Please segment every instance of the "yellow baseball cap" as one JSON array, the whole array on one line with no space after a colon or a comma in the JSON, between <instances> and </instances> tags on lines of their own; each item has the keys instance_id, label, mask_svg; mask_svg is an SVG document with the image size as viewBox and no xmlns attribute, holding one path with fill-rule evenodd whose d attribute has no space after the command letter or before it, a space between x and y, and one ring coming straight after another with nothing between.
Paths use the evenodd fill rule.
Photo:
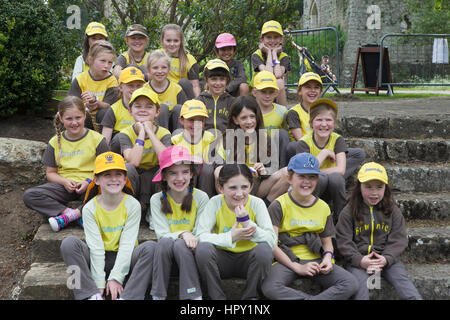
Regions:
<instances>
[{"instance_id":1,"label":"yellow baseball cap","mask_svg":"<svg viewBox=\"0 0 450 320\"><path fill-rule=\"evenodd\" d=\"M306 72L300 77L298 85L299 87L309 81L313 81L312 80L319 82L322 86L323 84L323 83L320 76L316 73L312 72Z\"/></svg>"},{"instance_id":2,"label":"yellow baseball cap","mask_svg":"<svg viewBox=\"0 0 450 320\"><path fill-rule=\"evenodd\" d=\"M143 73L140 69L133 66L129 66L122 70L119 77L119 84L122 83L129 83L133 81L139 80L143 82L145 82L145 78Z\"/></svg>"},{"instance_id":3,"label":"yellow baseball cap","mask_svg":"<svg viewBox=\"0 0 450 320\"><path fill-rule=\"evenodd\" d=\"M106 152L97 156L95 160L94 170L94 174L98 174L108 170L116 169L121 170L127 171L124 158L119 154L112 152Z\"/></svg>"},{"instance_id":4,"label":"yellow baseball cap","mask_svg":"<svg viewBox=\"0 0 450 320\"><path fill-rule=\"evenodd\" d=\"M278 87L276 78L274 74L268 71L264 70L264 71L259 72L255 75L254 80L254 88L258 90L261 90L267 88L273 88L279 91L279 87Z\"/></svg>"},{"instance_id":5,"label":"yellow baseball cap","mask_svg":"<svg viewBox=\"0 0 450 320\"><path fill-rule=\"evenodd\" d=\"M150 88L144 86L144 87L138 89L134 91L129 102L129 107L138 97L143 96L145 96L150 99L153 103L159 103L158 95L153 91L149 89Z\"/></svg>"},{"instance_id":6,"label":"yellow baseball cap","mask_svg":"<svg viewBox=\"0 0 450 320\"><path fill-rule=\"evenodd\" d=\"M108 38L108 34L107 34L105 26L103 24L96 22L90 22L86 28L85 33L86 35L91 36L95 34L100 34L107 38Z\"/></svg>"},{"instance_id":7,"label":"yellow baseball cap","mask_svg":"<svg viewBox=\"0 0 450 320\"><path fill-rule=\"evenodd\" d=\"M228 71L228 72L230 71L228 66L223 60L219 59L211 59L213 60L208 61L206 65L205 66L206 69L211 70L218 68L222 68Z\"/></svg>"},{"instance_id":8,"label":"yellow baseball cap","mask_svg":"<svg viewBox=\"0 0 450 320\"><path fill-rule=\"evenodd\" d=\"M106 152L97 156L95 160L94 169L94 175L99 174L106 171L115 169L120 170L127 172L127 168L126 167L124 158L119 154L112 152ZM95 194L101 194L101 189L98 185L96 189L95 179L89 183L89 184L86 190L85 197L85 202L89 198L91 193ZM132 195L134 192L129 179L127 175L125 187L129 189Z\"/></svg>"},{"instance_id":9,"label":"yellow baseball cap","mask_svg":"<svg viewBox=\"0 0 450 320\"><path fill-rule=\"evenodd\" d=\"M283 36L283 31L280 23L274 20L271 20L264 23L262 28L261 35L263 35L269 32L275 32Z\"/></svg>"},{"instance_id":10,"label":"yellow baseball cap","mask_svg":"<svg viewBox=\"0 0 450 320\"><path fill-rule=\"evenodd\" d=\"M336 103L332 100L327 98L320 98L316 100L311 104L309 109L309 113L311 113L311 110L317 106L321 104L325 104L331 106L336 112L337 115L338 111L338 107Z\"/></svg>"},{"instance_id":11,"label":"yellow baseball cap","mask_svg":"<svg viewBox=\"0 0 450 320\"><path fill-rule=\"evenodd\" d=\"M197 116L209 117L208 116L208 114L207 109L205 105L202 101L193 99L191 100L187 100L182 106L180 113L180 117L187 119Z\"/></svg>"},{"instance_id":12,"label":"yellow baseball cap","mask_svg":"<svg viewBox=\"0 0 450 320\"><path fill-rule=\"evenodd\" d=\"M368 162L361 167L358 173L357 179L362 183L367 182L373 180L378 180L384 183L384 184L388 184L388 175L387 177L386 169L381 165L377 163L373 162Z\"/></svg>"}]
</instances>

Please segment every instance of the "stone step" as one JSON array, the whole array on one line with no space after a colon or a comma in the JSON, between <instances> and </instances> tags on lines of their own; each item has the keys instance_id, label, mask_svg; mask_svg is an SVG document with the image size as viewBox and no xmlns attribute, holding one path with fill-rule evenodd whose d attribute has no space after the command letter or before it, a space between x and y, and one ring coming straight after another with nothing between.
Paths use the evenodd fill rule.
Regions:
<instances>
[{"instance_id":1,"label":"stone step","mask_svg":"<svg viewBox=\"0 0 450 320\"><path fill-rule=\"evenodd\" d=\"M22 286L19 300L68 300L73 299L73 294L67 285L69 274L64 263L33 263L30 269L25 276ZM448 300L450 297L450 264L406 264L405 267L409 277L425 300L439 300L443 299ZM233 279L222 280L224 290L228 299L239 300L245 284L245 279ZM399 299L393 287L382 278L379 288L371 290L371 299L382 300L392 300ZM294 280L293 288L315 294L319 293L319 287L310 280L305 278ZM168 295L168 299L178 299L178 279L172 279L169 286Z\"/></svg>"},{"instance_id":2,"label":"stone step","mask_svg":"<svg viewBox=\"0 0 450 320\"><path fill-rule=\"evenodd\" d=\"M402 162L402 163L414 161L435 162L448 162L450 159L450 140L440 139L405 140L399 139L363 138L346 137L347 146L354 148L362 148L366 153L366 161L376 161L374 162L389 161Z\"/></svg>"},{"instance_id":3,"label":"stone step","mask_svg":"<svg viewBox=\"0 0 450 320\"><path fill-rule=\"evenodd\" d=\"M450 221L450 192L424 193L413 193L409 192L407 193L394 193L394 198L397 204L400 208L405 218L408 220L420 219L425 220L439 220Z\"/></svg>"},{"instance_id":4,"label":"stone step","mask_svg":"<svg viewBox=\"0 0 450 320\"><path fill-rule=\"evenodd\" d=\"M450 225L441 226L412 227L408 227L409 244L402 257L405 261L424 262L450 261ZM60 246L63 239L70 235L76 236L83 240L85 239L84 233L81 228L74 226L70 226L56 233L51 230L48 224L42 224L34 238L32 244L32 257L34 262L61 262L62 258L60 254ZM139 243L150 240L156 241L156 235L145 226L141 226L138 238Z\"/></svg>"},{"instance_id":5,"label":"stone step","mask_svg":"<svg viewBox=\"0 0 450 320\"><path fill-rule=\"evenodd\" d=\"M357 115L340 115L336 128L336 132L341 133L345 138L352 137L386 138L407 139L415 139L434 138L438 137L447 139L449 135L450 119L447 115L435 115L423 116L383 115L374 116L368 115L359 116Z\"/></svg>"},{"instance_id":6,"label":"stone step","mask_svg":"<svg viewBox=\"0 0 450 320\"><path fill-rule=\"evenodd\" d=\"M450 191L450 167L447 163L441 164L418 163L398 164L386 163L380 162L385 166L390 182L392 182L392 190L400 192L433 192Z\"/></svg>"}]
</instances>

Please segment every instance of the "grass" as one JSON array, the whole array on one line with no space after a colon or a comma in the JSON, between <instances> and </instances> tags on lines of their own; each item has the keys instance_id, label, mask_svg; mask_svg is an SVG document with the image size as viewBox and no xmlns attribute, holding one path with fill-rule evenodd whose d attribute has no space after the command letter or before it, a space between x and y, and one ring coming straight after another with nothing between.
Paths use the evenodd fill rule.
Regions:
<instances>
[{"instance_id":1,"label":"grass","mask_svg":"<svg viewBox=\"0 0 450 320\"><path fill-rule=\"evenodd\" d=\"M377 97L374 92L367 94L363 92L355 92L354 95L360 99L367 100L382 100L401 99L424 98L436 97L441 96L446 96L450 97L450 95L446 94L428 93L396 93L394 88L394 96L388 96L386 91L380 91ZM326 93L325 96L327 98L332 98L337 94L334 92L332 93Z\"/></svg>"}]
</instances>

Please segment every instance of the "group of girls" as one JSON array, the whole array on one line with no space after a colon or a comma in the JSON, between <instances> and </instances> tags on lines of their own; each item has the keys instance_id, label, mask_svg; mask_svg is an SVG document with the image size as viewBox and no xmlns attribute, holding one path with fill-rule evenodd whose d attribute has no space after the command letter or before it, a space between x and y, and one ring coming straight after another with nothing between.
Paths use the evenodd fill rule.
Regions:
<instances>
[{"instance_id":1,"label":"group of girls","mask_svg":"<svg viewBox=\"0 0 450 320\"><path fill-rule=\"evenodd\" d=\"M394 285L401 298L420 299L420 295L411 283L399 258L407 244L404 218L392 198L385 169L377 163L368 163L361 168L348 204L335 209L336 231L329 205L315 193L325 176L338 172L342 177L346 169L346 147L343 138L333 132L338 110L337 104L328 99L318 99L322 87L321 78L299 79L300 107L292 108L300 117L290 116L289 128L292 135L294 154L286 167L273 169L255 149L263 148L269 156L275 144L267 135L255 134L265 127L257 101L249 95L230 100L225 89L231 79L226 62L216 58L205 66L206 93L201 99L197 62L184 49L182 31L177 25L167 25L162 30L161 42L164 48L148 54L144 52L148 37L145 27L133 24L127 30L128 51L120 56L114 68L115 52L102 25L95 23L86 29L88 52L85 70L75 77L68 96L60 103L55 118L56 136L51 139L44 155L48 183L26 190L23 201L33 209L48 216L51 228L57 232L74 220L83 225L82 217L87 217L86 239L92 236L85 247L72 238L64 242L61 249L66 263L87 265L84 259L71 259L82 246L96 262L100 256L110 262L91 264L91 275L85 267L84 279L91 289L76 292L76 299L99 299L110 293L112 298L144 299L143 284L152 283L150 295L156 300L166 298L170 275L179 269L179 299L203 299L202 284L211 299L226 299L220 279L238 276L247 280L242 299L257 299L263 295L271 299L368 299L366 280L369 275L379 272ZM136 242L137 235L130 235L140 221L135 212L139 206L156 234L158 242L139 249L135 255L144 257L137 263L131 244ZM289 286L298 276L313 278L324 290L316 295L293 289ZM225 128L244 133L244 161L238 162L239 152L227 146L238 146L237 135L220 139ZM130 223L126 213L120 226L111 225L111 217L120 210L134 213ZM335 265L333 237L344 259L344 268ZM84 206L74 209L68 207L67 202L85 199ZM127 247L123 250L119 230L127 230ZM100 237L99 232L114 232L116 238ZM140 203L133 202L124 194L125 190L135 196ZM96 198L88 197L89 191L97 185ZM230 104L220 106L218 102L222 96ZM121 94L119 100L112 99L115 89ZM380 229L373 226L381 223L388 227ZM109 251L115 252L110 259L104 255ZM117 161L124 163L117 167L111 165ZM103 166L98 164L104 157L106 161ZM102 134L88 128L90 124ZM110 170L120 170L112 176ZM146 69L141 69L145 59ZM89 40L93 36L102 39ZM171 135L179 127L179 133Z\"/></svg>"}]
</instances>

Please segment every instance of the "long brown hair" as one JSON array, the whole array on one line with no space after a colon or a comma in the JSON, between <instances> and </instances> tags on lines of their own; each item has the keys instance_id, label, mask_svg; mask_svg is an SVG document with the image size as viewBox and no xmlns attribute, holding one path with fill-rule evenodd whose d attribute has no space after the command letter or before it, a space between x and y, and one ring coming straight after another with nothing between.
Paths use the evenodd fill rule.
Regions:
<instances>
[{"instance_id":1,"label":"long brown hair","mask_svg":"<svg viewBox=\"0 0 450 320\"><path fill-rule=\"evenodd\" d=\"M169 190L169 187L166 181L164 180L165 176L165 169L162 172L162 179L160 182L160 186L162 194L160 199L161 201L161 211L166 214L172 214L173 211L167 198L167 194ZM194 166L192 163L190 166L190 170L193 175L190 181L189 186L189 192L185 196L182 201L181 210L187 212L185 213L190 213L192 209L193 194L194 188L194 181L195 171Z\"/></svg>"},{"instance_id":2,"label":"long brown hair","mask_svg":"<svg viewBox=\"0 0 450 320\"><path fill-rule=\"evenodd\" d=\"M184 44L184 36L182 28L179 25L175 24L166 24L168 25L164 25L161 31L161 42L163 41L164 37L166 31L171 30L172 30L178 33L180 37L180 47L178 52L179 64L179 70L180 76L184 74L188 68L189 66L189 62L186 50Z\"/></svg>"},{"instance_id":3,"label":"long brown hair","mask_svg":"<svg viewBox=\"0 0 450 320\"><path fill-rule=\"evenodd\" d=\"M361 213L364 211L364 207L365 203L362 197L361 188L361 183L357 178L351 191L350 197L348 202L350 207L350 212L353 218L357 221L361 221L362 219ZM383 198L378 204L374 206L374 208L381 211L384 215L388 217L393 212L394 201L391 189L387 183L385 190Z\"/></svg>"}]
</instances>

